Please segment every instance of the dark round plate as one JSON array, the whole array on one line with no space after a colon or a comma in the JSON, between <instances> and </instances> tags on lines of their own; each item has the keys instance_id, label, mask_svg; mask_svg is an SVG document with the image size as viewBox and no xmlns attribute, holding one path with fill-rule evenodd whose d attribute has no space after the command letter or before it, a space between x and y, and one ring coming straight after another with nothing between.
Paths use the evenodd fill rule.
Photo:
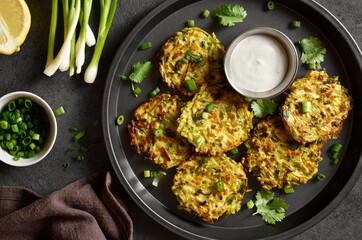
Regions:
<instances>
[{"instance_id":1,"label":"dark round plate","mask_svg":"<svg viewBox=\"0 0 362 240\"><path fill-rule=\"evenodd\" d=\"M148 14L134 29L119 48L108 74L103 103L103 128L107 149L113 167L124 187L136 203L149 215L164 226L185 237L193 239L238 239L243 238L247 239L270 238L281 239L293 236L309 228L322 219L338 205L352 188L361 172L362 164L361 158L362 142L360 138L362 134L361 124L362 116L360 111L362 103L360 89L362 89L362 59L360 50L349 33L333 15L316 2L309 0L275 0L276 6L273 11L267 11L265 7L266 1L259 0L199 1L184 0L180 1L170 0L165 2ZM143 178L143 170L160 168L144 160L144 156L138 156L130 144L127 126L133 115L134 110L149 98L149 93L157 86L163 85L158 70L158 61L156 55L165 41L177 31L185 27L188 19L194 19L197 26L214 33L226 47L239 32L251 27L262 26L273 27L283 32L295 43L309 34L319 38L327 50L326 58L323 64L328 74L340 76L342 84L349 89L353 98L353 108L344 124L341 136L336 140L326 142L323 160L320 164L319 172L326 175L326 180L322 181L311 180L306 185L295 187L295 193L287 195L275 189L275 194L283 198L290 206L283 221L274 225L265 224L259 216L252 216L253 211L246 208L243 203L242 208L237 214L221 218L213 224L206 223L184 211L177 210L177 201L171 191L172 179L175 169L168 170L166 176L157 188L151 186L151 180ZM201 13L206 9L212 10L221 4L241 4L249 14L244 22L232 27L221 27L213 17L202 18ZM139 85L143 92L136 98L132 93L130 83L120 79L120 75L130 75L133 63L146 60L153 61L154 66L153 75ZM332 166L326 150L335 142L343 143L343 149L340 155L342 162L336 166ZM255 180L251 178L251 187L254 191L246 195L246 199L252 198L259 187ZM139 46L146 41L153 42L153 48L143 51L139 50ZM301 20L302 28L293 29L288 26L292 20ZM115 120L120 113L126 117L123 125L116 127ZM298 77L302 76L309 70L300 63Z\"/></svg>"}]
</instances>

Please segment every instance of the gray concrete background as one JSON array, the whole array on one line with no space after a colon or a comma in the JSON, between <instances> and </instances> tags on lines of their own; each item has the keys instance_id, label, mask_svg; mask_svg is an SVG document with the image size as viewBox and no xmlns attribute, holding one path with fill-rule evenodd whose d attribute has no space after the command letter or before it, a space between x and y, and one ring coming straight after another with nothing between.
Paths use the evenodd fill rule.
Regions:
<instances>
[{"instance_id":1,"label":"gray concrete background","mask_svg":"<svg viewBox=\"0 0 362 240\"><path fill-rule=\"evenodd\" d=\"M23 45L21 51L11 56L0 55L0 95L19 90L31 91L41 96L54 108L63 105L66 110L66 114L58 119L58 137L54 149L46 159L34 166L22 168L16 168L0 163L0 184L26 187L40 194L45 195L63 187L95 170L109 165L103 140L101 126L93 127L93 122L101 119L101 107L104 84L109 65L112 60L116 50L128 33L146 14L164 0L152 0L144 1L128 0L120 1L120 5L103 54L97 80L93 85L87 85L79 78L69 78L66 73L56 73L52 78L48 78L42 74L44 68L46 53L51 1L43 0L27 0L32 16L32 26L27 39ZM293 238L294 240L311 239L326 239L330 240L345 239L359 239L362 223L362 178L360 178L353 189L344 200L334 211L318 224L300 235ZM338 0L317 0L341 21L350 32L360 47L362 47L362 0L356 0L342 1ZM134 223L134 239L182 239L161 226L140 210L125 194ZM92 139L98 142L82 162L72 161L74 154L64 152L68 148L76 145L71 141L72 135L67 129L71 126L86 129ZM69 159L71 163L70 169L64 170L62 164Z\"/></svg>"}]
</instances>

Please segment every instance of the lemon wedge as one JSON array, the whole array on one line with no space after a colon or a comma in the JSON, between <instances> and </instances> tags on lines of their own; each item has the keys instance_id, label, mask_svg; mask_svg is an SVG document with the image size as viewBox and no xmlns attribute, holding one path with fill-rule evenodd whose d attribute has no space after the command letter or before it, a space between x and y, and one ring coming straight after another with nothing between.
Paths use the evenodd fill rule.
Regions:
<instances>
[{"instance_id":1,"label":"lemon wedge","mask_svg":"<svg viewBox=\"0 0 362 240\"><path fill-rule=\"evenodd\" d=\"M25 40L30 28L31 22L31 15L28 6L24 0L0 0L0 53L8 55L20 50L20 46Z\"/></svg>"}]
</instances>

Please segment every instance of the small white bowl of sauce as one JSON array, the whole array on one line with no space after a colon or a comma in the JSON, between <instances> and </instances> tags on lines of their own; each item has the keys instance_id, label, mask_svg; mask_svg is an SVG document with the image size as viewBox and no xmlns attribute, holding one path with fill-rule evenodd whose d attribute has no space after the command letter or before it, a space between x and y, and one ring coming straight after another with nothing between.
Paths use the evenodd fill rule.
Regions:
<instances>
[{"instance_id":1,"label":"small white bowl of sauce","mask_svg":"<svg viewBox=\"0 0 362 240\"><path fill-rule=\"evenodd\" d=\"M298 70L298 53L292 41L283 33L276 29L268 27L255 27L247 30L238 35L231 43L227 49L224 61L224 68L226 76L231 86L239 93L247 97L254 99L263 99L275 97L283 92L290 86L294 79Z\"/></svg>"}]
</instances>

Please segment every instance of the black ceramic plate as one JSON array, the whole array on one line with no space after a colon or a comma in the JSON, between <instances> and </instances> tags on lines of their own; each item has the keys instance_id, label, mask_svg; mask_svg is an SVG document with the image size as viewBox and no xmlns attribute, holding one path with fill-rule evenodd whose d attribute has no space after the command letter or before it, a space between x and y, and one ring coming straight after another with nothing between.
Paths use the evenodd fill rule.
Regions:
<instances>
[{"instance_id":1,"label":"black ceramic plate","mask_svg":"<svg viewBox=\"0 0 362 240\"><path fill-rule=\"evenodd\" d=\"M120 47L111 66L106 85L103 106L103 125L106 145L114 169L123 185L135 202L148 214L162 225L185 237L195 239L241 239L274 238L279 239L291 237L309 228L322 219L340 203L353 186L359 175L362 165L361 156L362 142L360 138L362 131L360 122L362 121L361 109L362 69L362 59L360 51L350 34L334 16L316 2L309 0L275 0L276 6L272 12L265 9L266 1L258 0L193 1L187 0L178 1L170 0L165 2L150 13L137 25ZM171 191L172 179L175 169L168 170L167 175L157 188L151 186L151 180L143 178L143 170L160 168L144 160L144 156L138 156L130 145L127 125L131 119L134 111L139 105L148 99L148 94L157 86L162 86L161 76L158 72L158 61L156 55L165 41L177 31L185 27L188 19L195 20L196 25L210 32L214 32L226 47L236 35L242 31L255 26L265 26L277 28L288 36L294 43L309 34L319 38L327 49L326 59L323 64L329 75L339 75L343 85L350 89L354 107L344 124L342 134L338 139L326 143L319 171L327 176L325 181L309 181L306 185L295 187L295 193L287 195L275 190L276 195L281 196L290 206L283 221L274 225L266 225L259 216L252 216L252 211L243 206L237 214L219 219L213 224L206 223L184 211L177 210L177 202ZM221 27L213 17L202 18L201 13L206 9L211 10L222 4L241 4L246 10L248 15L244 22L232 27ZM150 59L154 65L153 75L138 86L143 90L139 97L134 96L129 82L120 80L120 75L130 75L133 63ZM340 155L342 162L337 166L332 166L325 151L335 142L343 143L343 149ZM153 48L143 51L139 50L139 46L146 41L153 42ZM302 28L293 29L288 26L292 20L301 20ZM259 187L251 177L251 187L255 190L246 195L246 199L251 198ZM125 116L125 123L120 126L115 126L115 118L121 114ZM307 68L300 63L298 77L302 76L307 72Z\"/></svg>"}]
</instances>

